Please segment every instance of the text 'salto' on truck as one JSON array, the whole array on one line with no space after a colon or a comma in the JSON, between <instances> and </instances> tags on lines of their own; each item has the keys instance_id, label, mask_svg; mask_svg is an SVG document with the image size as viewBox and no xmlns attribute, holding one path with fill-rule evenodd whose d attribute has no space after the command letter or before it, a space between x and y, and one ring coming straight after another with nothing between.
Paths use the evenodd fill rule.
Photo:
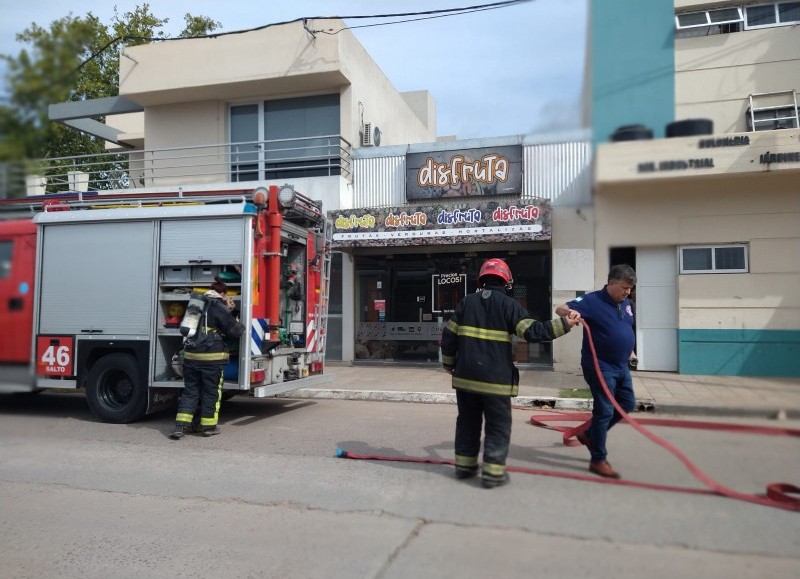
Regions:
<instances>
[{"instance_id":1,"label":"text 'salto' on truck","mask_svg":"<svg viewBox=\"0 0 800 579\"><path fill-rule=\"evenodd\" d=\"M223 397L239 394L268 397L327 381L323 375L327 313L331 229L318 203L296 192L291 185L243 191L98 195L94 198L50 203L32 217L37 229L31 348L32 352L31 389L85 389L88 405L96 417L105 422L125 423L174 404L183 385L181 355L183 339L178 327L191 294L206 292L216 277L225 282L246 330L237 343L229 343L231 357L224 373Z\"/></svg>"}]
</instances>

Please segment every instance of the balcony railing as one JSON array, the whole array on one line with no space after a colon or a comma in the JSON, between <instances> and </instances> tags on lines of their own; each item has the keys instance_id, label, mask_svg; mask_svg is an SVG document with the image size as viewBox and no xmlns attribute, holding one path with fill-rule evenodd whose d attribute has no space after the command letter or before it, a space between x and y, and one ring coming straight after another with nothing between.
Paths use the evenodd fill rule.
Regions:
<instances>
[{"instance_id":1,"label":"balcony railing","mask_svg":"<svg viewBox=\"0 0 800 579\"><path fill-rule=\"evenodd\" d=\"M110 191L179 186L208 185L306 177L337 176L352 180L352 145L339 135L323 135L299 138L138 150L46 159L18 164L8 164L0 170L0 197L76 191Z\"/></svg>"}]
</instances>

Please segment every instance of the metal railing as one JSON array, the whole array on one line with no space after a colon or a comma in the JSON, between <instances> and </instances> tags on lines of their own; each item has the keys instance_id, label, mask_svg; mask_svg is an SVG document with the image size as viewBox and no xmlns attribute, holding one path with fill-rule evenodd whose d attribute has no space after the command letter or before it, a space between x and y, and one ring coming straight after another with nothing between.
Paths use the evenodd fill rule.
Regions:
<instances>
[{"instance_id":1,"label":"metal railing","mask_svg":"<svg viewBox=\"0 0 800 579\"><path fill-rule=\"evenodd\" d=\"M352 181L352 145L339 135L322 135L298 138L190 146L156 149L145 149L45 159L6 164L0 172L0 197L76 191L110 191L160 187L202 185L337 175Z\"/></svg>"}]
</instances>

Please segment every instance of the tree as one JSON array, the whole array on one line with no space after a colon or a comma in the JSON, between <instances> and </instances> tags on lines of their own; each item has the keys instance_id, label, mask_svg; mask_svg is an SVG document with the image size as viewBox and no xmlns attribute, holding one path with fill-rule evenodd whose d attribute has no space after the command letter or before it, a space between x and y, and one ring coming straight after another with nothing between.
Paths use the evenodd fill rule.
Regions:
<instances>
[{"instance_id":1,"label":"tree","mask_svg":"<svg viewBox=\"0 0 800 579\"><path fill-rule=\"evenodd\" d=\"M29 46L16 56L0 55L8 64L7 80L10 88L9 102L0 104L0 162L19 162L31 159L44 159L101 153L104 149L104 141L48 120L49 104L114 96L118 95L119 49L123 46L131 46L170 38L162 29L170 20L158 18L151 13L149 4L145 3L121 15L115 7L111 24L105 25L90 12L83 17L76 17L71 13L52 22L48 30L35 23L17 35L17 40ZM178 37L203 36L221 27L220 23L206 17L185 13L185 26Z\"/></svg>"}]
</instances>

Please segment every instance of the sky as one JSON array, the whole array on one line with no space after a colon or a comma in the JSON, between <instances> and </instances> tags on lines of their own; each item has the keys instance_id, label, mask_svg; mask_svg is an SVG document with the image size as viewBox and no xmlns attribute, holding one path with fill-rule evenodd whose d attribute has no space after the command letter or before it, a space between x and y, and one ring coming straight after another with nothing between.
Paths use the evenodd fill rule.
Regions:
<instances>
[{"instance_id":1,"label":"sky","mask_svg":"<svg viewBox=\"0 0 800 579\"><path fill-rule=\"evenodd\" d=\"M398 91L429 90L437 106L437 136L454 135L460 139L566 131L580 128L580 107L586 39L587 0L533 0L507 7L464 14L389 25L353 28L354 34ZM216 32L237 31L302 17L371 15L465 7L491 3L498 0L274 0L260 3L249 0L191 0L149 0L150 11L157 17L170 19L163 31L176 37L184 25L184 13L210 17L223 25ZM143 4L146 0L28 0L24 2L0 0L0 54L15 56L25 47L14 38L34 22L47 29L52 21L70 14L77 17L91 12L105 24L111 24L115 5L121 15ZM351 28L388 21L384 19L345 20ZM0 77L5 78L6 64L0 62Z\"/></svg>"}]
</instances>

